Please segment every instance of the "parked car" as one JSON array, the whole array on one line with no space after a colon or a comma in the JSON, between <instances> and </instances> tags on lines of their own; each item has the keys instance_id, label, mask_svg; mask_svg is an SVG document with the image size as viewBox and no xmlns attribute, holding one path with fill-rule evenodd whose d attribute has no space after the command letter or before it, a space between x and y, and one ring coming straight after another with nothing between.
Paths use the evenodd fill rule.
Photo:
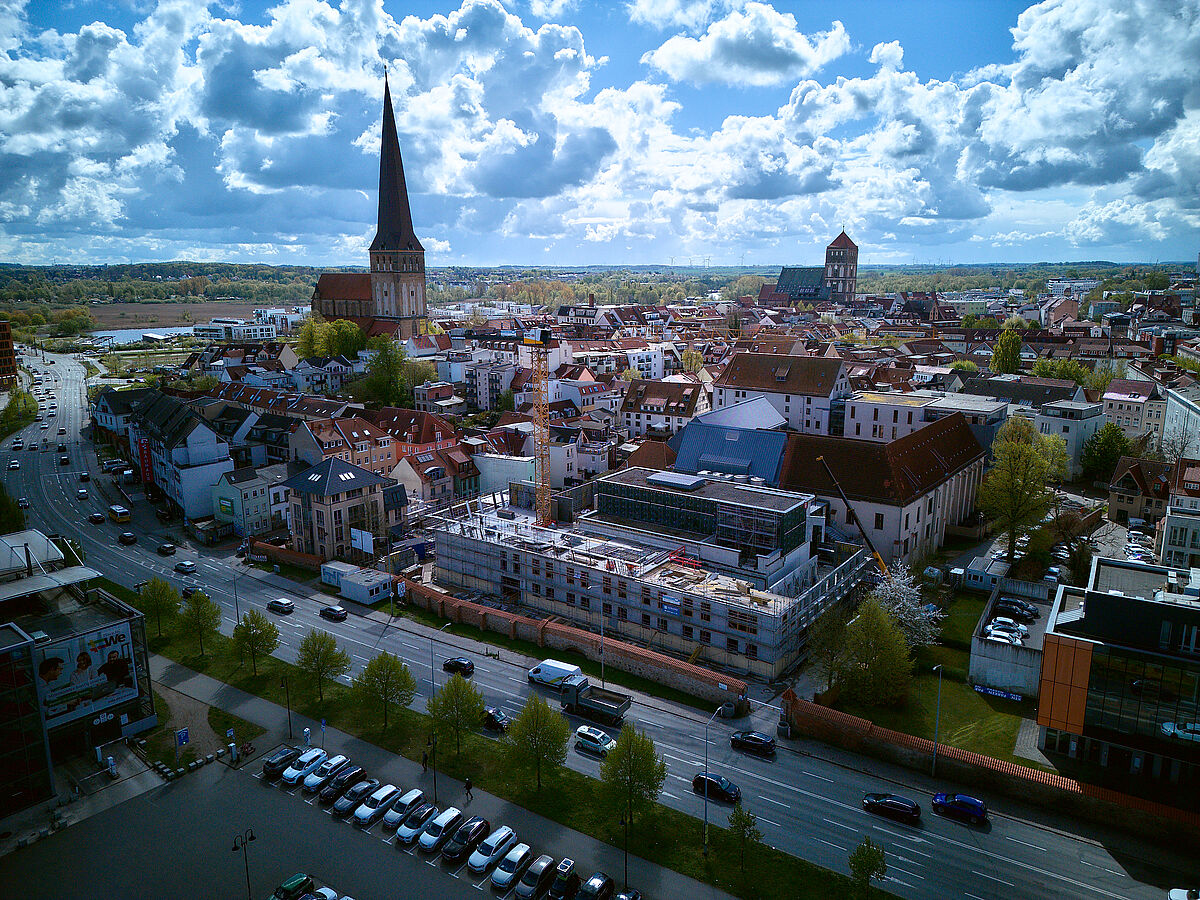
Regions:
<instances>
[{"instance_id":1,"label":"parked car","mask_svg":"<svg viewBox=\"0 0 1200 900\"><path fill-rule=\"evenodd\" d=\"M133 545L137 543L137 536L131 532L124 532L119 535L118 540L121 545Z\"/></svg>"},{"instance_id":2,"label":"parked car","mask_svg":"<svg viewBox=\"0 0 1200 900\"><path fill-rule=\"evenodd\" d=\"M1027 623L1034 621L1036 617L1023 606L1017 606L1002 600L995 602L992 610L994 615L1011 618L1018 622Z\"/></svg>"},{"instance_id":3,"label":"parked car","mask_svg":"<svg viewBox=\"0 0 1200 900\"><path fill-rule=\"evenodd\" d=\"M1023 610L1027 616L1035 619L1041 617L1041 612L1039 608L1028 602L1014 597L1002 597L997 600L994 608L1003 605L1017 608Z\"/></svg>"},{"instance_id":4,"label":"parked car","mask_svg":"<svg viewBox=\"0 0 1200 900\"><path fill-rule=\"evenodd\" d=\"M502 859L517 842L515 833L510 827L502 825L491 831L477 847L468 859L468 870L477 874L482 874Z\"/></svg>"},{"instance_id":5,"label":"parked car","mask_svg":"<svg viewBox=\"0 0 1200 900\"><path fill-rule=\"evenodd\" d=\"M444 660L442 668L446 672L461 674L465 677L469 677L473 674L475 667L474 662L465 657L455 657Z\"/></svg>"},{"instance_id":6,"label":"parked car","mask_svg":"<svg viewBox=\"0 0 1200 900\"><path fill-rule=\"evenodd\" d=\"M580 877L575 871L575 864L572 859L564 858L559 863L555 870L554 878L547 893L547 897L551 900L574 900L580 886Z\"/></svg>"},{"instance_id":7,"label":"parked car","mask_svg":"<svg viewBox=\"0 0 1200 900\"><path fill-rule=\"evenodd\" d=\"M350 764L350 760L346 755L338 754L328 758L303 779L303 790L308 793L315 793L319 791L343 768Z\"/></svg>"},{"instance_id":8,"label":"parked car","mask_svg":"<svg viewBox=\"0 0 1200 900\"><path fill-rule=\"evenodd\" d=\"M402 792L383 814L383 830L394 832L411 812L424 802L423 790L414 788L406 792Z\"/></svg>"},{"instance_id":9,"label":"parked car","mask_svg":"<svg viewBox=\"0 0 1200 900\"><path fill-rule=\"evenodd\" d=\"M387 784L379 787L363 800L353 814L353 821L356 826L366 829L374 825L387 811L390 806L401 795L401 790L393 784Z\"/></svg>"},{"instance_id":10,"label":"parked car","mask_svg":"<svg viewBox=\"0 0 1200 900\"><path fill-rule=\"evenodd\" d=\"M1017 622L1012 618L1000 616L995 616L989 624L997 626L1002 626L1019 634L1024 637L1028 637L1028 627Z\"/></svg>"},{"instance_id":11,"label":"parked car","mask_svg":"<svg viewBox=\"0 0 1200 900\"><path fill-rule=\"evenodd\" d=\"M485 708L483 724L485 729L500 733L506 732L511 722L511 717L498 707L492 707L490 706Z\"/></svg>"},{"instance_id":12,"label":"parked car","mask_svg":"<svg viewBox=\"0 0 1200 900\"><path fill-rule=\"evenodd\" d=\"M295 612L295 603L289 599L283 598L276 598L267 602L267 610L286 615Z\"/></svg>"},{"instance_id":13,"label":"parked car","mask_svg":"<svg viewBox=\"0 0 1200 900\"><path fill-rule=\"evenodd\" d=\"M430 803L422 803L412 810L398 826L396 831L397 847L413 843L423 831L428 823L439 814L438 808Z\"/></svg>"},{"instance_id":14,"label":"parked car","mask_svg":"<svg viewBox=\"0 0 1200 900\"><path fill-rule=\"evenodd\" d=\"M363 779L343 792L341 796L333 803L331 814L338 818L347 819L360 806L365 798L379 787L381 783L379 779Z\"/></svg>"},{"instance_id":15,"label":"parked car","mask_svg":"<svg viewBox=\"0 0 1200 900\"><path fill-rule=\"evenodd\" d=\"M739 731L733 733L730 738L731 747L766 757L773 756L776 752L776 744L775 739L763 733L755 731Z\"/></svg>"},{"instance_id":16,"label":"parked car","mask_svg":"<svg viewBox=\"0 0 1200 900\"><path fill-rule=\"evenodd\" d=\"M298 900L311 891L315 886L312 878L304 873L297 873L279 884L271 896L270 900Z\"/></svg>"},{"instance_id":17,"label":"parked car","mask_svg":"<svg viewBox=\"0 0 1200 900\"><path fill-rule=\"evenodd\" d=\"M495 891L504 892L519 882L533 860L532 850L528 844L515 843L507 852L496 866L491 875L491 885Z\"/></svg>"},{"instance_id":18,"label":"parked car","mask_svg":"<svg viewBox=\"0 0 1200 900\"><path fill-rule=\"evenodd\" d=\"M1001 639L1005 642L1017 645L1023 645L1023 639L1019 634L1001 626L988 625L984 630L984 638L996 638Z\"/></svg>"},{"instance_id":19,"label":"parked car","mask_svg":"<svg viewBox=\"0 0 1200 900\"><path fill-rule=\"evenodd\" d=\"M555 877L556 871L554 858L548 855L540 855L530 864L521 877L514 891L514 897L518 900L531 900L541 895L548 887Z\"/></svg>"},{"instance_id":20,"label":"parked car","mask_svg":"<svg viewBox=\"0 0 1200 900\"><path fill-rule=\"evenodd\" d=\"M27 498L22 497L18 499L18 507L21 509L30 509L30 504Z\"/></svg>"},{"instance_id":21,"label":"parked car","mask_svg":"<svg viewBox=\"0 0 1200 900\"><path fill-rule=\"evenodd\" d=\"M463 813L455 807L449 807L428 823L418 838L418 846L423 852L432 853L438 852L453 835L463 821Z\"/></svg>"},{"instance_id":22,"label":"parked car","mask_svg":"<svg viewBox=\"0 0 1200 900\"><path fill-rule=\"evenodd\" d=\"M175 554L177 550L176 545L170 542L166 542L159 545L156 549L157 553L162 556L170 556Z\"/></svg>"},{"instance_id":23,"label":"parked car","mask_svg":"<svg viewBox=\"0 0 1200 900\"><path fill-rule=\"evenodd\" d=\"M866 793L863 797L863 807L868 811L889 818L914 824L919 824L921 815L919 804L905 797L889 793Z\"/></svg>"},{"instance_id":24,"label":"parked car","mask_svg":"<svg viewBox=\"0 0 1200 900\"><path fill-rule=\"evenodd\" d=\"M576 749L597 754L602 757L606 757L608 752L616 746L616 741L605 732L592 726L583 725L577 728L575 735L575 745Z\"/></svg>"},{"instance_id":25,"label":"parked car","mask_svg":"<svg viewBox=\"0 0 1200 900\"><path fill-rule=\"evenodd\" d=\"M322 607L319 613L321 617L331 621L344 621L347 617L348 613L343 607L336 605Z\"/></svg>"},{"instance_id":26,"label":"parked car","mask_svg":"<svg viewBox=\"0 0 1200 900\"><path fill-rule=\"evenodd\" d=\"M87 518L88 522L95 524L102 524L106 519L105 514L98 512L90 513Z\"/></svg>"},{"instance_id":27,"label":"parked car","mask_svg":"<svg viewBox=\"0 0 1200 900\"><path fill-rule=\"evenodd\" d=\"M982 824L988 820L988 810L983 801L968 795L940 792L933 795L932 804L933 812L942 815L961 819L974 824Z\"/></svg>"},{"instance_id":28,"label":"parked car","mask_svg":"<svg viewBox=\"0 0 1200 900\"><path fill-rule=\"evenodd\" d=\"M262 775L265 780L272 781L281 777L283 773L301 754L301 748L289 746L283 746L274 752L263 761L262 770Z\"/></svg>"},{"instance_id":29,"label":"parked car","mask_svg":"<svg viewBox=\"0 0 1200 900\"><path fill-rule=\"evenodd\" d=\"M472 816L463 823L444 846L441 854L443 861L452 864L460 863L466 860L475 850L491 830L490 822L481 816Z\"/></svg>"},{"instance_id":30,"label":"parked car","mask_svg":"<svg viewBox=\"0 0 1200 900\"><path fill-rule=\"evenodd\" d=\"M742 795L739 787L724 776L709 772L700 772L693 778L692 789L698 795L703 796L707 793L708 798L733 803L739 801Z\"/></svg>"},{"instance_id":31,"label":"parked car","mask_svg":"<svg viewBox=\"0 0 1200 900\"><path fill-rule=\"evenodd\" d=\"M282 784L292 786L300 782L323 763L327 757L326 751L320 748L313 747L304 751L299 758L284 771L281 777Z\"/></svg>"},{"instance_id":32,"label":"parked car","mask_svg":"<svg viewBox=\"0 0 1200 900\"><path fill-rule=\"evenodd\" d=\"M1164 736L1172 739L1193 742L1200 741L1200 723L1181 723L1164 722L1161 726L1161 731Z\"/></svg>"},{"instance_id":33,"label":"parked car","mask_svg":"<svg viewBox=\"0 0 1200 900\"><path fill-rule=\"evenodd\" d=\"M365 778L366 772L364 767L357 765L352 765L340 770L318 794L318 802L324 805L332 804L350 787L357 784Z\"/></svg>"},{"instance_id":34,"label":"parked car","mask_svg":"<svg viewBox=\"0 0 1200 900\"><path fill-rule=\"evenodd\" d=\"M194 574L197 569L195 561L185 560L176 563L174 566L175 571L181 574Z\"/></svg>"},{"instance_id":35,"label":"parked car","mask_svg":"<svg viewBox=\"0 0 1200 900\"><path fill-rule=\"evenodd\" d=\"M615 883L611 877L605 873L598 871L588 878L581 886L576 895L577 900L612 900L615 890Z\"/></svg>"}]
</instances>

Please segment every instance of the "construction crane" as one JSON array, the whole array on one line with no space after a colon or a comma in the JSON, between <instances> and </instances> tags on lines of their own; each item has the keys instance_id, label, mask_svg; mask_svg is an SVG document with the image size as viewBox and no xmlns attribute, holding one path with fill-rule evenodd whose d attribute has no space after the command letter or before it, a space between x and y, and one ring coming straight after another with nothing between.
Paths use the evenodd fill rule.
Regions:
<instances>
[{"instance_id":1,"label":"construction crane","mask_svg":"<svg viewBox=\"0 0 1200 900\"><path fill-rule=\"evenodd\" d=\"M538 329L523 335L523 345L531 349L531 383L533 388L534 462L535 508L536 521L539 526L548 526L551 522L551 513L549 409L549 377L548 352L551 333L549 329Z\"/></svg>"},{"instance_id":2,"label":"construction crane","mask_svg":"<svg viewBox=\"0 0 1200 900\"><path fill-rule=\"evenodd\" d=\"M887 577L889 572L885 562L871 541L857 514L837 479L823 456L819 456L815 459L823 466L827 475L845 506L849 515L854 521L864 541L882 574Z\"/></svg>"}]
</instances>

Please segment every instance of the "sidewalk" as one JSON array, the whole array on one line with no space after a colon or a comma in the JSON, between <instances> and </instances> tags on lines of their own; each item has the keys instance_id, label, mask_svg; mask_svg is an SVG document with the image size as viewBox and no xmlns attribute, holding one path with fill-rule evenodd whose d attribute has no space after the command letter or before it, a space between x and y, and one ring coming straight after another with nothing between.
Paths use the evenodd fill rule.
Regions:
<instances>
[{"instance_id":1,"label":"sidewalk","mask_svg":"<svg viewBox=\"0 0 1200 900\"><path fill-rule=\"evenodd\" d=\"M576 860L581 871L604 870L619 881L623 874L623 851L475 788L472 800L464 800L462 783L444 774L437 776L438 797L442 805L454 804L468 814L482 815L494 823L508 824L520 835L532 835L531 844L543 847L557 858L568 857ZM247 766L255 769L263 752L288 739L288 710L158 656L151 656L152 679L203 702L219 707L268 730L256 742L259 753ZM434 772L422 773L420 764L334 729L326 730L323 746L334 748L366 767L375 776L404 787L416 786L433 795ZM629 884L651 897L685 897L689 900L714 900L731 896L724 892L630 854L629 859ZM292 711L292 734L301 742L304 727L311 729L313 743L321 743L320 723Z\"/></svg>"}]
</instances>

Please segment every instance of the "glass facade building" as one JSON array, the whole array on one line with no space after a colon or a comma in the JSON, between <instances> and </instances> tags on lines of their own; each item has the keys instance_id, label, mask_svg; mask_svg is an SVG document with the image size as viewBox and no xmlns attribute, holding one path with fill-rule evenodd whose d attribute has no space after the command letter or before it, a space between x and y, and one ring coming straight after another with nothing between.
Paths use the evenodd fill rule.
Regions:
<instances>
[{"instance_id":1,"label":"glass facade building","mask_svg":"<svg viewBox=\"0 0 1200 900\"><path fill-rule=\"evenodd\" d=\"M34 641L30 636L11 623L0 624L0 721L5 724L0 729L0 819L52 797L54 792L50 763L35 684Z\"/></svg>"}]
</instances>

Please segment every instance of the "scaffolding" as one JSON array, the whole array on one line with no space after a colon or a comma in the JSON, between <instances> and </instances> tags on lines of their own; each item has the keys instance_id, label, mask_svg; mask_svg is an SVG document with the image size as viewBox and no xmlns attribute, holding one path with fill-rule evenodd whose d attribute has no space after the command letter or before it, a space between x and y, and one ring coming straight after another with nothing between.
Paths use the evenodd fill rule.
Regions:
<instances>
[{"instance_id":1,"label":"scaffolding","mask_svg":"<svg viewBox=\"0 0 1200 900\"><path fill-rule=\"evenodd\" d=\"M548 349L549 331L542 330L524 338L524 343L530 347L532 360L531 367L532 371L531 380L534 395L533 404L535 509L537 523L545 527L551 523L551 479L550 466L549 401L548 392L549 380Z\"/></svg>"}]
</instances>

